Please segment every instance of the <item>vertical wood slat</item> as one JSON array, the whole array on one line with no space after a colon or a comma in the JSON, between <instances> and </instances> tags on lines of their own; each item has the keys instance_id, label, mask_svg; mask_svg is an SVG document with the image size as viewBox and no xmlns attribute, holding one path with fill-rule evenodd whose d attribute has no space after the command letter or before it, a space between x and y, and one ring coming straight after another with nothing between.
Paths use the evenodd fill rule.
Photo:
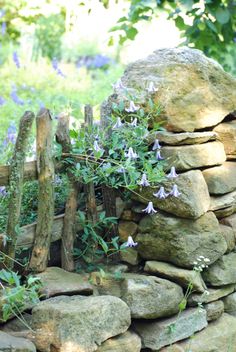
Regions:
<instances>
[{"instance_id":1,"label":"vertical wood slat","mask_svg":"<svg viewBox=\"0 0 236 352\"><path fill-rule=\"evenodd\" d=\"M17 230L17 226L19 227L20 212L23 188L24 176L24 166L25 156L29 142L29 138L31 129L35 116L31 111L26 111L22 117L20 121L19 129L17 138L12 158L10 164L9 189L10 194L8 215L7 222L6 233L9 239L7 243L6 248L2 248L7 255L4 259L4 264L10 269L12 269L14 265L15 251L18 232Z\"/></svg>"},{"instance_id":2,"label":"vertical wood slat","mask_svg":"<svg viewBox=\"0 0 236 352\"><path fill-rule=\"evenodd\" d=\"M104 207L106 215L106 217L116 217L116 194L114 189L110 187L103 185L102 188L102 192ZM109 118L111 117L112 111L111 103L107 101L104 101L101 106L100 114L101 118L101 125L103 129L107 131L107 138L110 138L112 132L112 128L110 127L109 126ZM118 232L117 226L116 224L112 224L112 228L110 234L112 236L117 235L117 230Z\"/></svg>"},{"instance_id":3,"label":"vertical wood slat","mask_svg":"<svg viewBox=\"0 0 236 352\"><path fill-rule=\"evenodd\" d=\"M90 182L84 186L84 189L86 197L86 207L88 219L94 224L97 222L98 218L97 210L96 201L95 191L93 182ZM84 111L85 129L89 130L88 129L93 125L93 111L92 107L88 104L86 105L85 106Z\"/></svg>"},{"instance_id":4,"label":"vertical wood slat","mask_svg":"<svg viewBox=\"0 0 236 352\"><path fill-rule=\"evenodd\" d=\"M74 259L73 255L74 243L76 232L76 220L77 204L79 192L81 188L80 182L76 181L72 173L68 170L67 174L69 181L69 193L66 201L65 210L65 214L63 223L62 236L61 259L61 265L64 270L70 271L74 271L75 267ZM57 142L61 144L63 153L69 153L71 150L71 143L69 133L69 123L70 119L69 114L60 114L58 120L58 124L56 134L56 138Z\"/></svg>"},{"instance_id":5,"label":"vertical wood slat","mask_svg":"<svg viewBox=\"0 0 236 352\"><path fill-rule=\"evenodd\" d=\"M39 193L38 198L38 208L37 223L35 239L29 267L32 271L41 272L46 269L49 255L50 245L54 215L54 172L53 147L52 118L48 109L41 108L36 118L36 125L37 131L36 135L37 153L38 184Z\"/></svg>"}]
</instances>

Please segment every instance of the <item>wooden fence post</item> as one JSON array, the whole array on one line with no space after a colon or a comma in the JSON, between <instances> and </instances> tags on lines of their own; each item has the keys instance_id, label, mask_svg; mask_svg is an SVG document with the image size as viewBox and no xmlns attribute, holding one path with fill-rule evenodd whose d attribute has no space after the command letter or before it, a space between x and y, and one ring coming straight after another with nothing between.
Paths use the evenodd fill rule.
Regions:
<instances>
[{"instance_id":1,"label":"wooden fence post","mask_svg":"<svg viewBox=\"0 0 236 352\"><path fill-rule=\"evenodd\" d=\"M26 111L22 117L20 121L19 129L13 155L10 164L9 189L10 194L8 216L7 222L6 233L9 239L7 242L6 248L4 248L4 252L8 256L4 258L4 264L7 268L12 269L14 265L16 242L19 229L19 224L20 212L22 196L24 173L24 166L25 156L29 142L30 132L35 115L31 111Z\"/></svg>"},{"instance_id":2,"label":"wooden fence post","mask_svg":"<svg viewBox=\"0 0 236 352\"><path fill-rule=\"evenodd\" d=\"M48 109L41 108L36 118L36 122L37 132L36 136L37 150L37 163L39 188L38 205L38 212L36 232L33 250L29 266L31 270L38 272L44 271L46 269L49 255L50 245L54 215L54 165L52 145L52 118Z\"/></svg>"},{"instance_id":3,"label":"wooden fence post","mask_svg":"<svg viewBox=\"0 0 236 352\"><path fill-rule=\"evenodd\" d=\"M81 184L77 181L75 179L72 173L68 170L67 172L69 181L69 194L66 202L62 233L61 259L62 268L68 271L74 271L75 267L74 259L73 255L74 243L76 232L76 218L78 195L81 188ZM61 144L63 153L70 153L71 149L71 143L69 133L69 122L70 118L68 114L59 114L58 123L56 134L56 138L57 142Z\"/></svg>"}]
</instances>

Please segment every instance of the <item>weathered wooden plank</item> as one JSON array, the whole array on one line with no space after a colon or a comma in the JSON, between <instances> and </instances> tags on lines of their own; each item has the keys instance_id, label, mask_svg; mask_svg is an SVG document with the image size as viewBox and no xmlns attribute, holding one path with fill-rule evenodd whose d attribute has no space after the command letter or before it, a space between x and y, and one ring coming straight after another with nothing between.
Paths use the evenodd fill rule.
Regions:
<instances>
[{"instance_id":1,"label":"weathered wooden plank","mask_svg":"<svg viewBox=\"0 0 236 352\"><path fill-rule=\"evenodd\" d=\"M27 181L38 179L38 175L36 161L32 161L30 162L26 162L24 165L24 182ZM0 186L7 186L9 183L10 168L9 165L0 165ZM64 169L62 168L64 167L62 162L56 162L55 164L55 168L56 172L59 172Z\"/></svg>"}]
</instances>

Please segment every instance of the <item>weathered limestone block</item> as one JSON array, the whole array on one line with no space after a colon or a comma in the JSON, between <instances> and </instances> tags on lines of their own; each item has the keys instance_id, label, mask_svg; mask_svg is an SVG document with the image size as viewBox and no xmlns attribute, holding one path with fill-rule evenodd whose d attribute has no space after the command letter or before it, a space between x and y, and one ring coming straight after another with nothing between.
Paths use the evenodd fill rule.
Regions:
<instances>
[{"instance_id":1,"label":"weathered limestone block","mask_svg":"<svg viewBox=\"0 0 236 352\"><path fill-rule=\"evenodd\" d=\"M123 301L116 297L108 296L93 296L88 297L80 296L62 296L49 299L38 304L33 310L33 317L32 326L36 333L36 338L35 343L38 349L42 352L49 352L53 351L62 352L91 352L96 351L99 345L106 340L112 337L125 332L128 328L131 321L129 308Z\"/></svg>"},{"instance_id":2,"label":"weathered limestone block","mask_svg":"<svg viewBox=\"0 0 236 352\"><path fill-rule=\"evenodd\" d=\"M75 273L68 272L58 267L48 267L45 271L37 275L41 280L43 286L40 292L48 297L65 294L84 294L88 295L93 293L93 289L92 285L88 282L88 276Z\"/></svg>"},{"instance_id":3,"label":"weathered limestone block","mask_svg":"<svg viewBox=\"0 0 236 352\"><path fill-rule=\"evenodd\" d=\"M220 223L220 227L223 237L224 237L227 244L227 249L226 253L228 253L234 250L235 246L235 236L233 231L231 227L221 224Z\"/></svg>"},{"instance_id":4,"label":"weathered limestone block","mask_svg":"<svg viewBox=\"0 0 236 352\"><path fill-rule=\"evenodd\" d=\"M141 348L141 339L135 332L131 331L126 331L125 333L109 339L102 343L102 345L98 347L97 352L140 352Z\"/></svg>"},{"instance_id":5,"label":"weathered limestone block","mask_svg":"<svg viewBox=\"0 0 236 352\"><path fill-rule=\"evenodd\" d=\"M0 351L3 352L36 352L36 348L34 344L30 341L24 338L15 337L4 332L0 331Z\"/></svg>"},{"instance_id":6,"label":"weathered limestone block","mask_svg":"<svg viewBox=\"0 0 236 352\"><path fill-rule=\"evenodd\" d=\"M137 232L138 227L136 223L132 221L126 221L123 220L119 221L118 229L118 233L121 241L124 242L126 242L128 238L128 236L132 236L133 237Z\"/></svg>"},{"instance_id":7,"label":"weathered limestone block","mask_svg":"<svg viewBox=\"0 0 236 352\"><path fill-rule=\"evenodd\" d=\"M168 166L175 166L176 170L180 171L184 171L197 168L209 166L219 165L223 164L226 159L226 155L224 149L224 145L219 141L215 141L207 143L193 145L177 146L164 146L161 150L161 154L166 160Z\"/></svg>"},{"instance_id":8,"label":"weathered limestone block","mask_svg":"<svg viewBox=\"0 0 236 352\"><path fill-rule=\"evenodd\" d=\"M234 292L223 299L225 312L227 312L227 313L236 317L236 292Z\"/></svg>"},{"instance_id":9,"label":"weathered limestone block","mask_svg":"<svg viewBox=\"0 0 236 352\"><path fill-rule=\"evenodd\" d=\"M169 262L185 268L193 268L194 264L193 264L200 255L210 259L210 264L213 263L224 254L227 249L227 245L221 233L218 221L212 212L207 213L196 220L182 219L159 212L150 216L146 216L139 222L139 232L136 237L138 244L137 249L142 258L149 260L157 260Z\"/></svg>"},{"instance_id":10,"label":"weathered limestone block","mask_svg":"<svg viewBox=\"0 0 236 352\"><path fill-rule=\"evenodd\" d=\"M236 214L233 214L229 216L221 219L220 222L220 223L231 227L234 233L236 239Z\"/></svg>"},{"instance_id":11,"label":"weathered limestone block","mask_svg":"<svg viewBox=\"0 0 236 352\"><path fill-rule=\"evenodd\" d=\"M236 252L232 252L225 255L224 255L214 263L207 268L202 274L205 282L208 283L213 286L221 286L233 283L235 284L236 282Z\"/></svg>"},{"instance_id":12,"label":"weathered limestone block","mask_svg":"<svg viewBox=\"0 0 236 352\"><path fill-rule=\"evenodd\" d=\"M190 132L174 133L166 131L159 131L155 132L151 132L147 138L149 144L153 143L156 139L158 139L160 143L177 146L178 145L201 144L209 141L216 140L218 136L216 132Z\"/></svg>"},{"instance_id":13,"label":"weathered limestone block","mask_svg":"<svg viewBox=\"0 0 236 352\"><path fill-rule=\"evenodd\" d=\"M199 304L212 302L222 298L234 292L235 284L231 284L229 285L223 286L219 288L208 288L207 291L207 295L206 293L200 294L196 293L192 293L188 298L188 305L193 306L195 306Z\"/></svg>"},{"instance_id":14,"label":"weathered limestone block","mask_svg":"<svg viewBox=\"0 0 236 352\"><path fill-rule=\"evenodd\" d=\"M163 278L168 279L177 283L181 286L185 288L187 288L191 282L193 290L199 292L203 293L206 289L206 286L201 276L201 273L193 270L190 270L179 268L171 264L163 262L157 261L147 261L145 264L144 271L151 273Z\"/></svg>"},{"instance_id":15,"label":"weathered limestone block","mask_svg":"<svg viewBox=\"0 0 236 352\"><path fill-rule=\"evenodd\" d=\"M193 339L180 342L168 347L163 348L158 352L189 352L190 347L192 352L224 352L228 351L232 352L236 352L236 318L228 314L224 313L220 318L210 323L207 328L195 334Z\"/></svg>"},{"instance_id":16,"label":"weathered limestone block","mask_svg":"<svg viewBox=\"0 0 236 352\"><path fill-rule=\"evenodd\" d=\"M223 301L217 300L219 301L215 301L207 304L203 307L206 309L207 316L207 320L208 322L211 321L218 319L223 313L224 311L224 305Z\"/></svg>"},{"instance_id":17,"label":"weathered limestone block","mask_svg":"<svg viewBox=\"0 0 236 352\"><path fill-rule=\"evenodd\" d=\"M121 261L125 262L131 265L138 265L138 262L139 264L141 258L140 258L138 253L136 249L134 248L127 248L126 250L122 250L120 253L120 257Z\"/></svg>"},{"instance_id":18,"label":"weathered limestone block","mask_svg":"<svg viewBox=\"0 0 236 352\"><path fill-rule=\"evenodd\" d=\"M156 190L150 187L142 187L136 192L140 194L140 197L135 193L132 197L142 203L147 202L142 198L150 199L153 203L156 208L163 210L169 213L180 217L193 219L198 218L205 213L209 209L210 203L210 198L207 186L203 176L200 170L192 170L181 174L172 182L167 180L161 183L164 187L166 192L169 193L172 189L174 182L178 187L178 189L181 194L179 197L170 196L164 199L160 199L153 196Z\"/></svg>"},{"instance_id":19,"label":"weathered limestone block","mask_svg":"<svg viewBox=\"0 0 236 352\"><path fill-rule=\"evenodd\" d=\"M158 90L154 94L154 101L158 102L163 107L160 121L166 120L166 126L169 131L192 131L210 126L213 126L222 121L226 115L235 110L236 93L236 80L228 74L224 72L222 68L219 64L205 56L201 51L184 47L179 48L170 48L158 50L146 58L137 61L129 65L126 70L122 79L123 84L127 87L133 88L137 90L143 90L148 83L152 81ZM122 90L117 93L122 97L124 94Z\"/></svg>"},{"instance_id":20,"label":"weathered limestone block","mask_svg":"<svg viewBox=\"0 0 236 352\"><path fill-rule=\"evenodd\" d=\"M234 191L236 188L236 163L234 162L225 162L223 165L211 168L209 168L203 171L203 175L208 186L209 192L211 194L216 195L220 195L228 193Z\"/></svg>"},{"instance_id":21,"label":"weathered limestone block","mask_svg":"<svg viewBox=\"0 0 236 352\"><path fill-rule=\"evenodd\" d=\"M227 157L227 159L236 159L236 120L232 120L234 121L226 122L222 123L215 127L214 130L219 136L219 137L224 145L225 150Z\"/></svg>"},{"instance_id":22,"label":"weathered limestone block","mask_svg":"<svg viewBox=\"0 0 236 352\"><path fill-rule=\"evenodd\" d=\"M203 329L208 325L206 317L206 311L202 309L196 308L191 308L182 312L179 316L175 316L170 318L156 321L134 321L134 328L138 333L141 337L142 341L142 348L149 348L153 351L158 351L161 347L169 345L177 341L182 340L193 335L194 333Z\"/></svg>"},{"instance_id":23,"label":"weathered limestone block","mask_svg":"<svg viewBox=\"0 0 236 352\"><path fill-rule=\"evenodd\" d=\"M100 273L92 273L91 277L92 281L100 294L113 294L122 299L130 307L132 318L145 319L153 319L161 317L167 317L177 313L179 309L178 306L184 297L183 292L180 286L167 280L152 276L128 273L123 273L119 278L109 275L101 278Z\"/></svg>"},{"instance_id":24,"label":"weathered limestone block","mask_svg":"<svg viewBox=\"0 0 236 352\"><path fill-rule=\"evenodd\" d=\"M236 191L234 191L227 194L220 196L214 196L210 197L210 205L209 210L214 211L215 215L220 219L224 217L232 215L236 210Z\"/></svg>"}]
</instances>

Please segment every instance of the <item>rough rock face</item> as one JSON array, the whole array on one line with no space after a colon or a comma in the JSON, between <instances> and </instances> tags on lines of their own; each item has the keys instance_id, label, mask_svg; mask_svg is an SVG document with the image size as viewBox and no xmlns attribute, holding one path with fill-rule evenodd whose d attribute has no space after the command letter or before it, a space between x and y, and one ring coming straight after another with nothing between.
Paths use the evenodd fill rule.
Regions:
<instances>
[{"instance_id":1,"label":"rough rock face","mask_svg":"<svg viewBox=\"0 0 236 352\"><path fill-rule=\"evenodd\" d=\"M196 332L201 330L207 326L206 311L195 308L191 308L182 312L179 316L175 316L161 321L148 322L142 321L141 322L137 321L134 322L134 327L135 329L141 337L143 347L149 348L153 351L159 351L160 348L191 336ZM173 328L171 331L171 326Z\"/></svg>"},{"instance_id":2,"label":"rough rock face","mask_svg":"<svg viewBox=\"0 0 236 352\"><path fill-rule=\"evenodd\" d=\"M220 223L220 227L223 237L224 237L227 244L227 249L226 253L228 253L234 250L235 246L235 236L233 231L231 227L221 224Z\"/></svg>"},{"instance_id":3,"label":"rough rock face","mask_svg":"<svg viewBox=\"0 0 236 352\"><path fill-rule=\"evenodd\" d=\"M195 306L199 304L200 303L207 303L216 301L221 298L226 296L233 292L234 290L235 285L234 284L230 284L230 285L223 286L219 288L207 288L208 294L204 294L192 293L188 298L188 304L191 306Z\"/></svg>"},{"instance_id":4,"label":"rough rock face","mask_svg":"<svg viewBox=\"0 0 236 352\"><path fill-rule=\"evenodd\" d=\"M236 282L236 253L232 252L231 253L224 255L213 264L207 269L203 272L203 277L206 282L213 286L221 286L233 283L235 284Z\"/></svg>"},{"instance_id":5,"label":"rough rock face","mask_svg":"<svg viewBox=\"0 0 236 352\"><path fill-rule=\"evenodd\" d=\"M168 197L164 199L159 199L153 196L153 194L156 190L152 188L148 187L144 187L137 192L141 195L133 194L133 198L141 202L146 204L146 200L143 198L149 199L153 202L154 206L169 213L180 217L193 219L198 218L202 215L209 209L210 203L210 198L207 186L203 176L200 170L192 170L179 175L173 182L167 181L162 183L167 193L171 191L174 182L178 187L178 189L181 194L179 197ZM160 188L158 186L157 190Z\"/></svg>"},{"instance_id":6,"label":"rough rock face","mask_svg":"<svg viewBox=\"0 0 236 352\"><path fill-rule=\"evenodd\" d=\"M36 352L36 348L32 342L24 338L22 338L14 337L4 332L0 331L0 351L3 352Z\"/></svg>"},{"instance_id":7,"label":"rough rock face","mask_svg":"<svg viewBox=\"0 0 236 352\"><path fill-rule=\"evenodd\" d=\"M109 339L104 342L99 348L98 346L97 352L140 352L141 348L141 340L139 336L135 333L132 331L127 331L125 333Z\"/></svg>"},{"instance_id":8,"label":"rough rock face","mask_svg":"<svg viewBox=\"0 0 236 352\"><path fill-rule=\"evenodd\" d=\"M108 275L102 278L101 277L100 273L92 273L91 278L97 289L100 294L113 294L122 299L130 308L132 318L145 319L152 319L170 316L177 313L179 309L178 306L184 297L183 292L180 286L170 281L152 276L128 273L123 273L120 278L115 278L114 276Z\"/></svg>"},{"instance_id":9,"label":"rough rock face","mask_svg":"<svg viewBox=\"0 0 236 352\"><path fill-rule=\"evenodd\" d=\"M146 261L145 265L144 270L150 273L155 274L160 277L162 277L168 279L177 283L181 286L185 288L189 287L188 286L191 281L193 291L202 292L202 293L206 290L206 286L201 276L201 273L193 270L182 269L168 263L156 261Z\"/></svg>"},{"instance_id":10,"label":"rough rock face","mask_svg":"<svg viewBox=\"0 0 236 352\"><path fill-rule=\"evenodd\" d=\"M225 312L226 312L236 317L236 292L233 293L224 298L223 303L224 301L224 306Z\"/></svg>"},{"instance_id":11,"label":"rough rock face","mask_svg":"<svg viewBox=\"0 0 236 352\"><path fill-rule=\"evenodd\" d=\"M223 301L219 300L217 301L215 301L207 304L203 307L206 309L207 315L207 321L212 321L217 319L223 314L224 310L224 305Z\"/></svg>"},{"instance_id":12,"label":"rough rock face","mask_svg":"<svg viewBox=\"0 0 236 352\"><path fill-rule=\"evenodd\" d=\"M228 193L221 196L212 196L210 199L210 205L209 210L214 211L215 215L220 219L227 216L232 215L236 210L236 190L232 192Z\"/></svg>"},{"instance_id":13,"label":"rough rock face","mask_svg":"<svg viewBox=\"0 0 236 352\"><path fill-rule=\"evenodd\" d=\"M154 139L158 139L160 143L177 146L180 145L184 145L201 144L209 141L216 140L218 136L216 132L189 132L177 133L173 133L166 131L158 131L154 133L150 133L150 134L147 139L148 139L149 144L154 143Z\"/></svg>"},{"instance_id":14,"label":"rough rock face","mask_svg":"<svg viewBox=\"0 0 236 352\"><path fill-rule=\"evenodd\" d=\"M159 350L161 352L184 352L189 351L189 346L191 346L191 352L224 352L228 351L232 352L236 352L236 318L225 313L217 320L209 324L207 328L195 334L193 339L191 341L187 340Z\"/></svg>"},{"instance_id":15,"label":"rough rock face","mask_svg":"<svg viewBox=\"0 0 236 352\"><path fill-rule=\"evenodd\" d=\"M147 86L148 82L152 81L158 89L154 96L154 100L160 103L163 107L163 111L160 120L165 120L167 129L171 131L192 131L206 127L215 125L222 121L224 117L235 110L236 104L236 80L224 71L220 65L214 61L206 57L201 51L184 47L179 48L159 49L145 59L139 60L129 65L126 70L122 79L125 86L139 90L143 90ZM123 92L118 92L121 96Z\"/></svg>"},{"instance_id":16,"label":"rough rock face","mask_svg":"<svg viewBox=\"0 0 236 352\"><path fill-rule=\"evenodd\" d=\"M214 131L217 132L224 146L227 157L227 159L236 159L236 122L234 119L233 121L227 122L222 123L215 127Z\"/></svg>"},{"instance_id":17,"label":"rough rock face","mask_svg":"<svg viewBox=\"0 0 236 352\"><path fill-rule=\"evenodd\" d=\"M180 267L191 268L193 267L193 262L201 255L210 259L210 263L213 263L225 253L227 249L227 244L220 231L219 224L214 214L210 212L205 214L196 220L182 219L159 212L150 216L145 216L140 222L139 227L140 233L136 236L136 240L138 243L137 249L141 257L150 260L158 260L170 262Z\"/></svg>"},{"instance_id":18,"label":"rough rock face","mask_svg":"<svg viewBox=\"0 0 236 352\"><path fill-rule=\"evenodd\" d=\"M234 162L225 162L223 165L212 168L207 169L203 171L203 175L208 186L209 192L210 194L217 195L225 194L234 191L236 188L236 163Z\"/></svg>"},{"instance_id":19,"label":"rough rock face","mask_svg":"<svg viewBox=\"0 0 236 352\"><path fill-rule=\"evenodd\" d=\"M91 352L96 351L99 345L106 340L112 337L125 332L128 328L131 321L129 308L123 301L116 297L108 296L89 297L79 296L60 296L42 302L33 309L33 317L32 326L36 333L36 338L35 342L38 349L42 352L49 352L53 351L60 352Z\"/></svg>"},{"instance_id":20,"label":"rough rock face","mask_svg":"<svg viewBox=\"0 0 236 352\"><path fill-rule=\"evenodd\" d=\"M226 155L224 149L224 145L219 141L215 141L213 142L205 143L201 144L180 146L164 146L161 150L161 154L166 160L168 166L170 167L174 165L177 171L184 171L197 168L218 165L222 164L226 159Z\"/></svg>"}]
</instances>

